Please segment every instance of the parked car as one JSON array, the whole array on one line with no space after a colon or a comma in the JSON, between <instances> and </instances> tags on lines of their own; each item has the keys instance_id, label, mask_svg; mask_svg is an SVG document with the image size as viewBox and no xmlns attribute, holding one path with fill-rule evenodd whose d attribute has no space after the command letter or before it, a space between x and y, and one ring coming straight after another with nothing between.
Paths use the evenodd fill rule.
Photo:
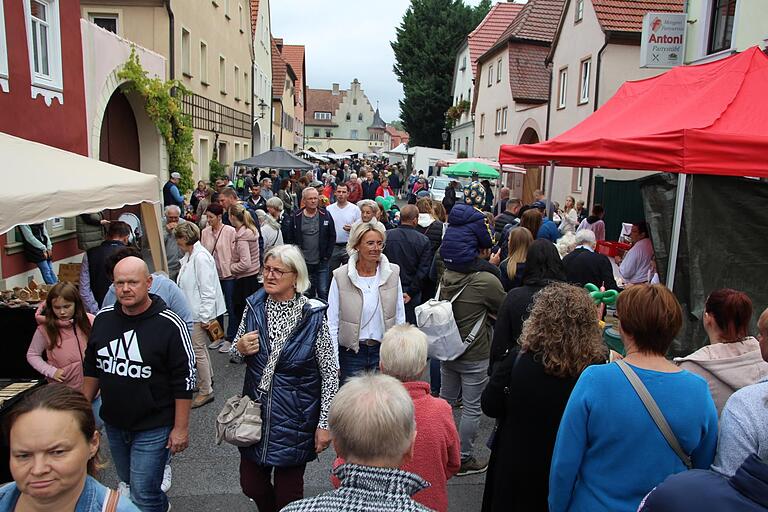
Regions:
<instances>
[{"instance_id":1,"label":"parked car","mask_svg":"<svg viewBox=\"0 0 768 512\"><path fill-rule=\"evenodd\" d=\"M430 198L434 201L442 201L445 195L445 190L454 179L447 176L429 176L428 181ZM463 186L470 181L468 178L458 178L458 180ZM460 188L457 192L457 199L463 198L463 193Z\"/></svg>"}]
</instances>

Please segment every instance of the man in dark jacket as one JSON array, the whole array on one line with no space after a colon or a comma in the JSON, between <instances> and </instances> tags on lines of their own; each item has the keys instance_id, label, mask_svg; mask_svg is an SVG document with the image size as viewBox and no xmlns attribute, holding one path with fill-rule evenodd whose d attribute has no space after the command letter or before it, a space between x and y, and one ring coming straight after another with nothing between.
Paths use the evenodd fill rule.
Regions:
<instances>
[{"instance_id":1,"label":"man in dark jacket","mask_svg":"<svg viewBox=\"0 0 768 512\"><path fill-rule=\"evenodd\" d=\"M478 182L473 182L464 189L464 204L458 203L454 206L448 218L448 226L440 250L446 268L461 272L467 272L474 263L481 249L490 249L493 244L493 238L488 221L484 213L478 209L484 204L485 196L483 186Z\"/></svg>"},{"instance_id":2,"label":"man in dark jacket","mask_svg":"<svg viewBox=\"0 0 768 512\"><path fill-rule=\"evenodd\" d=\"M188 328L182 319L170 310L159 296L149 294L152 278L145 263L137 257L127 257L114 267L114 283L118 301L113 307L105 307L95 319L84 358L84 377L83 394L92 401L101 390L102 403L101 416L105 423L112 459L120 479L128 483L134 503L143 510L166 511L169 501L160 487L169 453L179 453L187 448L189 441L189 416L192 395L196 382L195 359Z\"/></svg>"},{"instance_id":3,"label":"man in dark jacket","mask_svg":"<svg viewBox=\"0 0 768 512\"><path fill-rule=\"evenodd\" d=\"M618 290L613 273L612 265L606 256L595 252L596 242L594 231L583 229L577 232L575 241L577 245L574 250L563 258L563 262L568 282L583 287L586 283L591 283L599 287L604 285L606 289Z\"/></svg>"},{"instance_id":4,"label":"man in dark jacket","mask_svg":"<svg viewBox=\"0 0 768 512\"><path fill-rule=\"evenodd\" d=\"M519 225L519 212L522 206L522 201L517 198L511 198L506 201L506 210L495 218L494 228L498 242L503 244L504 240L501 237L505 227L510 224Z\"/></svg>"},{"instance_id":5,"label":"man in dark jacket","mask_svg":"<svg viewBox=\"0 0 768 512\"><path fill-rule=\"evenodd\" d=\"M79 291L84 304L89 313L96 314L99 310L111 283L111 277L107 273L107 261L110 256L119 250L127 246L131 232L131 228L126 222L114 221L109 224L107 239L98 246L90 249L83 255L80 274Z\"/></svg>"},{"instance_id":6,"label":"man in dark jacket","mask_svg":"<svg viewBox=\"0 0 768 512\"><path fill-rule=\"evenodd\" d=\"M696 469L672 475L654 489L641 503L639 512L723 512L728 511L751 512L763 512L768 510L768 464L753 453L744 462L732 477L727 478L711 470L700 470Z\"/></svg>"},{"instance_id":7,"label":"man in dark jacket","mask_svg":"<svg viewBox=\"0 0 768 512\"><path fill-rule=\"evenodd\" d=\"M316 188L308 187L302 191L302 199L304 203L304 208L290 215L284 217L282 224L283 239L286 244L295 244L301 249L307 265L311 286L306 295L310 298L318 297L324 301L328 300L329 278L329 262L332 255L336 239L335 225L332 216L323 208L319 208L319 194Z\"/></svg>"},{"instance_id":8,"label":"man in dark jacket","mask_svg":"<svg viewBox=\"0 0 768 512\"><path fill-rule=\"evenodd\" d=\"M376 196L376 191L380 185L378 181L374 180L373 174L370 170L366 174L366 178L362 185L362 198L365 199L375 200Z\"/></svg>"},{"instance_id":9,"label":"man in dark jacket","mask_svg":"<svg viewBox=\"0 0 768 512\"><path fill-rule=\"evenodd\" d=\"M164 202L163 206L167 206L171 204L177 205L180 209L184 210L184 197L180 192L178 186L181 180L181 175L177 172L172 172L168 181L163 187L163 196Z\"/></svg>"},{"instance_id":10,"label":"man in dark jacket","mask_svg":"<svg viewBox=\"0 0 768 512\"><path fill-rule=\"evenodd\" d=\"M390 262L400 266L400 278L404 297L406 320L412 324L416 325L415 307L422 303L422 283L428 275L432 261L432 253L431 244L428 237L418 231L416 227L418 220L418 207L411 205L405 205L400 213L400 226L387 232L387 238L384 253Z\"/></svg>"}]
</instances>

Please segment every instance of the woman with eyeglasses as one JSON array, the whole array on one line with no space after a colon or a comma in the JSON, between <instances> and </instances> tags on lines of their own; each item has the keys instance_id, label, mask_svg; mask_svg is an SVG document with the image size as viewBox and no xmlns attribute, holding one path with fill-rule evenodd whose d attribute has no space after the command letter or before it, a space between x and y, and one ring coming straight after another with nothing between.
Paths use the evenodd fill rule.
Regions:
<instances>
[{"instance_id":1,"label":"woman with eyeglasses","mask_svg":"<svg viewBox=\"0 0 768 512\"><path fill-rule=\"evenodd\" d=\"M310 286L307 267L300 250L294 245L280 245L266 252L263 267L263 288L247 298L245 312L230 354L244 358L247 366L243 390L250 398L261 403L262 432L260 441L250 446L240 448L240 483L244 494L253 500L261 512L277 512L288 504L303 497L303 478L306 465L330 445L327 420L329 408L338 388L338 366L334 347L325 318L326 304L319 300L306 298L303 294Z\"/></svg>"},{"instance_id":2,"label":"woman with eyeglasses","mask_svg":"<svg viewBox=\"0 0 768 512\"><path fill-rule=\"evenodd\" d=\"M402 289L399 276L400 269L398 265L389 262L383 252L386 236L386 230L383 224L375 220L357 223L352 227L347 245L347 251L350 256L349 262L334 271L329 293L328 322L331 337L337 350L342 382L362 371L376 371L379 366L379 350L381 341L386 330L393 326L405 323L405 312Z\"/></svg>"}]
</instances>

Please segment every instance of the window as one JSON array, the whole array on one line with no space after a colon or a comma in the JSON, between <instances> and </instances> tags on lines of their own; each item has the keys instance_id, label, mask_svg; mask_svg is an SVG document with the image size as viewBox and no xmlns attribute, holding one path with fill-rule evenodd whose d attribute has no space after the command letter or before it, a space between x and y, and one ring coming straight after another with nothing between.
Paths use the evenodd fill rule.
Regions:
<instances>
[{"instance_id":1,"label":"window","mask_svg":"<svg viewBox=\"0 0 768 512\"><path fill-rule=\"evenodd\" d=\"M318 129L314 129L313 134L314 137L320 137L320 130Z\"/></svg>"},{"instance_id":2,"label":"window","mask_svg":"<svg viewBox=\"0 0 768 512\"><path fill-rule=\"evenodd\" d=\"M496 79L497 82L500 82L502 77L502 60L500 57L497 62L497 66Z\"/></svg>"},{"instance_id":3,"label":"window","mask_svg":"<svg viewBox=\"0 0 768 512\"><path fill-rule=\"evenodd\" d=\"M223 94L227 94L226 79L226 58L220 55L219 60L219 72L220 92Z\"/></svg>"},{"instance_id":4,"label":"window","mask_svg":"<svg viewBox=\"0 0 768 512\"><path fill-rule=\"evenodd\" d=\"M181 32L181 60L182 72L185 76L190 77L192 76L191 67L191 35L189 31L182 27Z\"/></svg>"},{"instance_id":5,"label":"window","mask_svg":"<svg viewBox=\"0 0 768 512\"><path fill-rule=\"evenodd\" d=\"M358 130L354 129L356 130L351 130L350 134L350 138L353 139L358 139Z\"/></svg>"},{"instance_id":6,"label":"window","mask_svg":"<svg viewBox=\"0 0 768 512\"><path fill-rule=\"evenodd\" d=\"M501 132L503 133L507 133L507 123L508 111L508 107L504 107L502 110L502 119Z\"/></svg>"},{"instance_id":7,"label":"window","mask_svg":"<svg viewBox=\"0 0 768 512\"><path fill-rule=\"evenodd\" d=\"M210 159L209 150L209 142L207 138L200 138L199 145L199 154L198 167L201 172L201 176L205 177L206 172L209 168L208 164Z\"/></svg>"},{"instance_id":8,"label":"window","mask_svg":"<svg viewBox=\"0 0 768 512\"><path fill-rule=\"evenodd\" d=\"M119 34L118 28L119 22L118 14L114 13L89 13L89 20L93 23L101 28L113 33Z\"/></svg>"},{"instance_id":9,"label":"window","mask_svg":"<svg viewBox=\"0 0 768 512\"><path fill-rule=\"evenodd\" d=\"M348 113L346 115L346 121L351 121L351 115L352 114Z\"/></svg>"},{"instance_id":10,"label":"window","mask_svg":"<svg viewBox=\"0 0 768 512\"><path fill-rule=\"evenodd\" d=\"M252 97L251 90L251 83L249 79L249 72L244 72L243 86L244 94L245 104L250 104L250 98Z\"/></svg>"},{"instance_id":11,"label":"window","mask_svg":"<svg viewBox=\"0 0 768 512\"><path fill-rule=\"evenodd\" d=\"M467 137L465 137L465 149L468 154L469 152L469 138Z\"/></svg>"},{"instance_id":12,"label":"window","mask_svg":"<svg viewBox=\"0 0 768 512\"><path fill-rule=\"evenodd\" d=\"M315 112L314 115L314 119L319 120L330 120L331 118L331 113L329 112Z\"/></svg>"},{"instance_id":13,"label":"window","mask_svg":"<svg viewBox=\"0 0 768 512\"><path fill-rule=\"evenodd\" d=\"M353 100L353 105L357 105L357 100L355 97Z\"/></svg>"},{"instance_id":14,"label":"window","mask_svg":"<svg viewBox=\"0 0 768 512\"><path fill-rule=\"evenodd\" d=\"M363 115L364 114L360 113L358 115L358 122L362 122L363 120Z\"/></svg>"},{"instance_id":15,"label":"window","mask_svg":"<svg viewBox=\"0 0 768 512\"><path fill-rule=\"evenodd\" d=\"M239 4L238 8L239 24L239 29L241 33L244 33L244 15L243 6Z\"/></svg>"},{"instance_id":16,"label":"window","mask_svg":"<svg viewBox=\"0 0 768 512\"><path fill-rule=\"evenodd\" d=\"M54 97L63 103L63 93L61 54L61 42L59 22L59 5L58 0L25 0L24 5L27 28L27 37L32 83L31 93L33 98L42 95L49 107Z\"/></svg>"},{"instance_id":17,"label":"window","mask_svg":"<svg viewBox=\"0 0 768 512\"><path fill-rule=\"evenodd\" d=\"M462 59L462 63L460 69L462 71L464 71L466 69L467 63L467 58L465 54Z\"/></svg>"},{"instance_id":18,"label":"window","mask_svg":"<svg viewBox=\"0 0 768 512\"><path fill-rule=\"evenodd\" d=\"M730 49L732 45L732 38L737 0L713 0L711 18L708 49L708 53L714 53L725 50Z\"/></svg>"},{"instance_id":19,"label":"window","mask_svg":"<svg viewBox=\"0 0 768 512\"><path fill-rule=\"evenodd\" d=\"M7 47L6 42L4 9L2 0L0 2L0 92L9 92L8 75Z\"/></svg>"},{"instance_id":20,"label":"window","mask_svg":"<svg viewBox=\"0 0 768 512\"><path fill-rule=\"evenodd\" d=\"M590 92L590 79L591 63L591 59L586 59L581 62L581 67L579 85L580 83L579 98L579 104L583 104L589 102Z\"/></svg>"},{"instance_id":21,"label":"window","mask_svg":"<svg viewBox=\"0 0 768 512\"><path fill-rule=\"evenodd\" d=\"M575 23L576 23L580 22L583 18L584 6L584 0L577 0L575 3Z\"/></svg>"},{"instance_id":22,"label":"window","mask_svg":"<svg viewBox=\"0 0 768 512\"><path fill-rule=\"evenodd\" d=\"M566 107L567 80L567 79L567 67L563 68L559 71L558 86L558 104L557 108L561 109Z\"/></svg>"},{"instance_id":23,"label":"window","mask_svg":"<svg viewBox=\"0 0 768 512\"><path fill-rule=\"evenodd\" d=\"M208 67L208 53L207 45L204 41L200 41L200 80L202 84L207 85L209 84Z\"/></svg>"},{"instance_id":24,"label":"window","mask_svg":"<svg viewBox=\"0 0 768 512\"><path fill-rule=\"evenodd\" d=\"M501 132L502 120L502 109L497 109L496 112L495 133L497 135Z\"/></svg>"},{"instance_id":25,"label":"window","mask_svg":"<svg viewBox=\"0 0 768 512\"><path fill-rule=\"evenodd\" d=\"M493 64L489 64L488 71L488 78L487 85L489 88L492 84L493 80Z\"/></svg>"},{"instance_id":26,"label":"window","mask_svg":"<svg viewBox=\"0 0 768 512\"><path fill-rule=\"evenodd\" d=\"M236 141L234 143L234 160L232 161L236 162L240 160L240 143Z\"/></svg>"},{"instance_id":27,"label":"window","mask_svg":"<svg viewBox=\"0 0 768 512\"><path fill-rule=\"evenodd\" d=\"M224 12L225 16L228 20L231 19L230 16L230 0L224 0Z\"/></svg>"},{"instance_id":28,"label":"window","mask_svg":"<svg viewBox=\"0 0 768 512\"><path fill-rule=\"evenodd\" d=\"M582 192L583 188L584 175L583 168L574 167L572 171L572 191L577 193Z\"/></svg>"},{"instance_id":29,"label":"window","mask_svg":"<svg viewBox=\"0 0 768 512\"><path fill-rule=\"evenodd\" d=\"M480 137L484 137L485 133L485 115L483 112L480 117L480 128L479 135Z\"/></svg>"},{"instance_id":30,"label":"window","mask_svg":"<svg viewBox=\"0 0 768 512\"><path fill-rule=\"evenodd\" d=\"M242 98L240 96L241 91L240 84L240 69L236 64L234 67L234 92L235 100L238 101Z\"/></svg>"},{"instance_id":31,"label":"window","mask_svg":"<svg viewBox=\"0 0 768 512\"><path fill-rule=\"evenodd\" d=\"M252 156L249 151L249 144L247 143L243 143L243 158L245 159L250 157L251 156Z\"/></svg>"},{"instance_id":32,"label":"window","mask_svg":"<svg viewBox=\"0 0 768 512\"><path fill-rule=\"evenodd\" d=\"M332 131L327 129L326 128L325 133L326 138L331 138L332 136Z\"/></svg>"}]
</instances>

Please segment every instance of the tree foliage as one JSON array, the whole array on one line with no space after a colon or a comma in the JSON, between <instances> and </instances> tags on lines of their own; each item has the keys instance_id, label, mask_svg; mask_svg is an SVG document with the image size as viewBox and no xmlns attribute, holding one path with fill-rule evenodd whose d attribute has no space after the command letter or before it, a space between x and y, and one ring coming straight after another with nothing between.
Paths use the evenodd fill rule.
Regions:
<instances>
[{"instance_id":1,"label":"tree foliage","mask_svg":"<svg viewBox=\"0 0 768 512\"><path fill-rule=\"evenodd\" d=\"M145 99L145 111L164 139L168 156L169 174L176 171L182 176L178 187L182 193L190 192L194 187L191 165L194 160L193 153L194 136L191 117L183 112L181 96L189 93L180 82L173 80L165 81L159 78L149 78L144 70L134 49L132 49L130 57L117 77L129 81L122 87L126 91L135 91Z\"/></svg>"},{"instance_id":2,"label":"tree foliage","mask_svg":"<svg viewBox=\"0 0 768 512\"><path fill-rule=\"evenodd\" d=\"M411 0L411 4L407 10L400 25L396 31L396 40L391 44L396 60L394 71L403 87L404 97L400 102L400 117L406 130L410 136L410 145L440 147L442 143L442 132L445 125L445 114L452 103L452 83L456 52L461 42L482 20L492 6L490 0L482 0L477 7L468 6L461 0Z\"/></svg>"}]
</instances>

